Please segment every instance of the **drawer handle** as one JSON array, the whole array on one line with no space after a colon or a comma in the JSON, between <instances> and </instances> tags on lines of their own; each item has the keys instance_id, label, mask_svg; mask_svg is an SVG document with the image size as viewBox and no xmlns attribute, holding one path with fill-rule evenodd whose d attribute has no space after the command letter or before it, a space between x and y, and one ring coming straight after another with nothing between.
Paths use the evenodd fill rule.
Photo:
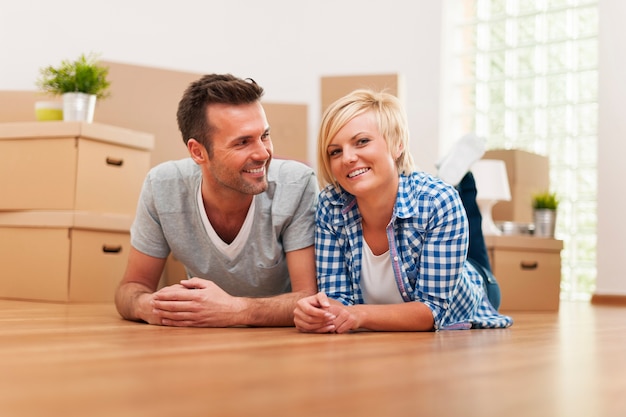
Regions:
<instances>
[{"instance_id":1,"label":"drawer handle","mask_svg":"<svg viewBox=\"0 0 626 417\"><path fill-rule=\"evenodd\" d=\"M121 245L115 246L111 246L104 244L102 247L102 251L105 253L119 253L122 251L122 247Z\"/></svg>"},{"instance_id":2,"label":"drawer handle","mask_svg":"<svg viewBox=\"0 0 626 417\"><path fill-rule=\"evenodd\" d=\"M537 269L538 265L538 262L527 262L521 261L520 264L521 269L524 270L532 270Z\"/></svg>"},{"instance_id":3,"label":"drawer handle","mask_svg":"<svg viewBox=\"0 0 626 417\"><path fill-rule=\"evenodd\" d=\"M108 165L117 166L122 166L124 161L123 159L119 158L106 157L106 162Z\"/></svg>"}]
</instances>

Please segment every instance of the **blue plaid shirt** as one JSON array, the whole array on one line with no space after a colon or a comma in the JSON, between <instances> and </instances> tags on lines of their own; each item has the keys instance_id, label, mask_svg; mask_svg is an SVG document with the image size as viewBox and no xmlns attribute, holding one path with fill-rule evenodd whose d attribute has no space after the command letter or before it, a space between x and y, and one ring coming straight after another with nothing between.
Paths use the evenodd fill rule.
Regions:
<instances>
[{"instance_id":1,"label":"blue plaid shirt","mask_svg":"<svg viewBox=\"0 0 626 417\"><path fill-rule=\"evenodd\" d=\"M512 318L500 314L490 305L482 285L482 277L466 259L468 244L468 224L466 214L459 196L455 188L423 172L416 172L407 176L401 175L394 212L387 228L387 234L395 279L400 293L405 302L414 301L422 302L430 308L434 317L435 329L503 328L512 325ZM355 197L340 188L330 185L321 191L316 218L316 261L319 290L346 305L364 304L360 283L363 243L361 219Z\"/></svg>"}]
</instances>

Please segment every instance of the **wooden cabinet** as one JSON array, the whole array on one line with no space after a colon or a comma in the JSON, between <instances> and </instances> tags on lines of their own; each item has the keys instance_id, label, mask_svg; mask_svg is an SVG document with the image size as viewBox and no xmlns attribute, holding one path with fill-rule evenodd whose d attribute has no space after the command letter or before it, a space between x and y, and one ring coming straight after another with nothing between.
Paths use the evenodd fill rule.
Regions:
<instances>
[{"instance_id":1,"label":"wooden cabinet","mask_svg":"<svg viewBox=\"0 0 626 417\"><path fill-rule=\"evenodd\" d=\"M486 243L493 271L500 286L502 298L500 310L504 312L509 311L556 311L559 307L561 272L561 258L560 254L564 243L560 240L521 235L506 236L485 236Z\"/></svg>"},{"instance_id":2,"label":"wooden cabinet","mask_svg":"<svg viewBox=\"0 0 626 417\"><path fill-rule=\"evenodd\" d=\"M0 123L0 297L68 302L111 302L114 298L114 291L124 271L130 247L130 228L143 181L150 166L150 154L154 140L152 135L107 125L75 122Z\"/></svg>"}]
</instances>

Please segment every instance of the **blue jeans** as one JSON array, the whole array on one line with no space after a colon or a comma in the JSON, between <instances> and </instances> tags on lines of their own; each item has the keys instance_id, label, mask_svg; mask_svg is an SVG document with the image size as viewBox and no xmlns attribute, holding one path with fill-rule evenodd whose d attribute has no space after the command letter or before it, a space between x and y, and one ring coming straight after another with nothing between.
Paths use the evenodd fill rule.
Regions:
<instances>
[{"instance_id":1,"label":"blue jeans","mask_svg":"<svg viewBox=\"0 0 626 417\"><path fill-rule=\"evenodd\" d=\"M466 211L469 225L469 242L467 259L478 271L483 278L483 286L490 302L496 310L499 308L501 299L499 286L495 277L492 272L487 250L482 229L482 218L476 200L476 196L477 192L474 178L471 172L468 172L456 187Z\"/></svg>"}]
</instances>

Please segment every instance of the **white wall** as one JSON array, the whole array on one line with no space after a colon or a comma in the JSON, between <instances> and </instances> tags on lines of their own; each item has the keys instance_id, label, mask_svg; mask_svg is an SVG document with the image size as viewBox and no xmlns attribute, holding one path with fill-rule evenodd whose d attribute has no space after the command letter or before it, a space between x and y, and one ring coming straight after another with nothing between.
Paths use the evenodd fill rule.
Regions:
<instances>
[{"instance_id":1,"label":"white wall","mask_svg":"<svg viewBox=\"0 0 626 417\"><path fill-rule=\"evenodd\" d=\"M265 88L267 101L305 103L309 105L310 139L309 155L315 155L314 145L320 110L319 84L321 75L400 73L405 77L407 104L412 135L412 149L418 163L423 169L431 171L438 156L439 43L441 5L439 1L421 0L322 0L308 1L286 0L185 0L181 1L127 0L111 0L104 2L87 2L83 0L0 0L0 90L34 90L39 68L90 51L98 52L105 60L195 72L230 72L238 76L252 77Z\"/></svg>"},{"instance_id":2,"label":"white wall","mask_svg":"<svg viewBox=\"0 0 626 417\"><path fill-rule=\"evenodd\" d=\"M626 198L625 184L626 172L626 83L624 79L626 73L626 25L626 3L622 0L600 0L600 56L599 107L598 188L598 208L597 212L598 226L597 261L598 273L596 294L607 295L626 295Z\"/></svg>"},{"instance_id":3,"label":"white wall","mask_svg":"<svg viewBox=\"0 0 626 417\"><path fill-rule=\"evenodd\" d=\"M236 75L253 78L265 87L267 101L307 103L310 107L310 155L314 155L314 140L319 119L319 78L326 75L389 73L402 73L406 83L406 102L412 136L412 151L421 168L432 172L434 163L454 138L441 137L439 127L440 52L442 2L430 0L322 0L308 1L286 0L186 0L175 2L147 0L112 0L98 3L81 0L0 0L0 90L34 90L39 68L90 51L99 52L106 60L195 72L230 72ZM600 5L600 122L598 223L598 266L597 293L626 295L626 277L620 261L626 254L626 202L623 194L626 151L626 117L622 115L626 98L626 83L622 80L626 70L626 3L621 0L601 0Z\"/></svg>"}]
</instances>

